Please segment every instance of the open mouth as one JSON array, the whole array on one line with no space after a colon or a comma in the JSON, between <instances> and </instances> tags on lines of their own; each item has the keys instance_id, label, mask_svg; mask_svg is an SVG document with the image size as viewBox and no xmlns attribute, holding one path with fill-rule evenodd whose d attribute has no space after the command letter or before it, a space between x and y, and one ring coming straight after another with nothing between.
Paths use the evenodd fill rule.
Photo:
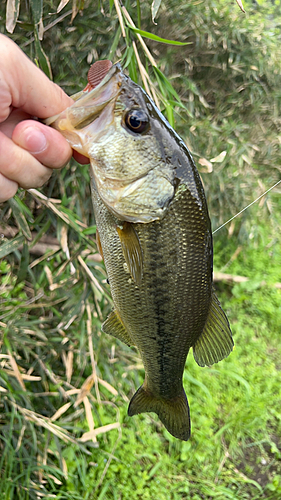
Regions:
<instances>
[{"instance_id":1,"label":"open mouth","mask_svg":"<svg viewBox=\"0 0 281 500\"><path fill-rule=\"evenodd\" d=\"M80 130L94 121L99 117L106 105L116 98L120 91L121 83L122 85L123 72L119 62L118 64L113 65L100 83L96 87L91 90L82 91L74 95L75 103L60 114L54 116L49 118L44 121L45 125L50 125L60 130L65 130L72 129Z\"/></svg>"}]
</instances>

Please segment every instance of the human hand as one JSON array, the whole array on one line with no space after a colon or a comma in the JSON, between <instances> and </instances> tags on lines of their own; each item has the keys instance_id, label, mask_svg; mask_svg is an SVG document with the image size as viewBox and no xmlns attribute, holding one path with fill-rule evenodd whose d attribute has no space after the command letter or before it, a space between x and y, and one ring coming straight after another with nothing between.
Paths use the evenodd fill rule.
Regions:
<instances>
[{"instance_id":1,"label":"human hand","mask_svg":"<svg viewBox=\"0 0 281 500\"><path fill-rule=\"evenodd\" d=\"M63 92L61 88L49 80L45 74L33 64L31 60L20 50L16 44L7 37L0 34L0 203L14 196L19 186L26 189L42 186L50 177L54 168L62 168L69 160L73 152L70 146L62 135L57 131L35 120L34 117L44 119L61 112L72 104L73 100ZM81 155L75 154L76 159L81 163L87 163L90 161Z\"/></svg>"}]
</instances>

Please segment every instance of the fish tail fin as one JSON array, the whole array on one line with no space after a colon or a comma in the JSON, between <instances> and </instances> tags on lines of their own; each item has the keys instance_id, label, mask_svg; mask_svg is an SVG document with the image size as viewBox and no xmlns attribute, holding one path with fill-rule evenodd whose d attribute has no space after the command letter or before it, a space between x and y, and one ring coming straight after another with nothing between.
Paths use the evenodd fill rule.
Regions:
<instances>
[{"instance_id":1,"label":"fish tail fin","mask_svg":"<svg viewBox=\"0 0 281 500\"><path fill-rule=\"evenodd\" d=\"M189 407L186 395L183 388L181 394L172 399L168 399L156 396L146 388L144 383L137 391L131 399L128 410L128 415L131 416L145 412L152 412L156 413L170 434L179 439L186 441L190 438L190 420Z\"/></svg>"}]
</instances>

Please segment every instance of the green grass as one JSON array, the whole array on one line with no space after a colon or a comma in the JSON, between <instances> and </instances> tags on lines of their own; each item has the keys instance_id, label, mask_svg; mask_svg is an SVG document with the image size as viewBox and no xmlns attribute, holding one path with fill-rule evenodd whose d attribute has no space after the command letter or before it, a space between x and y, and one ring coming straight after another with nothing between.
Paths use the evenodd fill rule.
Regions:
<instances>
[{"instance_id":1,"label":"green grass","mask_svg":"<svg viewBox=\"0 0 281 500\"><path fill-rule=\"evenodd\" d=\"M4 498L36 498L39 471L38 454L43 457L42 448L50 461L40 472L44 480L41 486L45 498L78 499L167 499L262 499L279 500L281 493L281 364L280 324L281 320L281 290L272 285L281 281L280 260L280 228L271 223L280 212L277 204L273 216L261 222L253 212L248 224L250 230L256 230L256 236L246 243L237 257L227 268L227 273L248 276L250 282L231 285L217 284L218 294L231 321L235 342L235 350L227 359L212 367L201 369L189 354L184 375L184 384L191 408L192 434L190 441L186 443L172 438L153 414L142 415L130 418L126 414L128 399L143 380L144 371L133 367L140 362L137 352L105 336L93 335L94 348L99 376L119 390L115 397L100 385L101 404L97 403L95 390L90 398L96 427L119 421L122 427L98 436L99 447L81 449L81 444L64 443L49 431L27 420L11 402L40 411L47 416L52 414L65 403L58 392L58 388L39 371L44 381L24 384L28 390L27 395L2 371L2 386L7 388L10 397L4 403L13 420L5 422L5 441L2 447L1 468L3 472L2 489ZM37 350L46 365L60 378L62 387L67 388L64 375L59 363L61 338L47 327L48 344L41 330ZM74 321L69 336L74 347L74 356L82 374L74 373L75 386L80 387L89 372L79 354L89 355L83 331L79 331L79 321ZM86 414L75 415L73 405L59 418L58 425L77 439L88 429ZM225 266L237 245L233 237L225 251L222 238L216 242L216 270ZM25 349L17 363L24 367L24 357L31 348L22 331L16 331ZM21 302L24 292L18 285L8 300ZM48 399L35 395L42 383L51 394ZM21 447L15 452L23 424L25 428ZM9 333L5 339L12 348L16 339ZM32 327L32 316L22 328ZM9 265L2 261L2 270L7 272ZM54 326L61 318L56 316L50 323ZM36 365L29 360L37 375ZM47 350L57 350L47 355ZM69 400L74 403L76 395Z\"/></svg>"}]
</instances>

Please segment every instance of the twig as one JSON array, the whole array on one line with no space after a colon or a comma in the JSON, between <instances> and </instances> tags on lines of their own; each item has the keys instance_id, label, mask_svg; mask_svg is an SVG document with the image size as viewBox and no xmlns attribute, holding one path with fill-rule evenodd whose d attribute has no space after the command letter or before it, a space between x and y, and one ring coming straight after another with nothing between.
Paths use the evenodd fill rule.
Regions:
<instances>
[{"instance_id":1,"label":"twig","mask_svg":"<svg viewBox=\"0 0 281 500\"><path fill-rule=\"evenodd\" d=\"M43 33L55 26L58 23L68 16L72 13L72 10L69 10L60 16L50 23L44 28ZM26 47L34 41L34 37L32 37L22 45L22 47Z\"/></svg>"},{"instance_id":2,"label":"twig","mask_svg":"<svg viewBox=\"0 0 281 500\"><path fill-rule=\"evenodd\" d=\"M115 6L119 21L123 38L126 38L126 34L124 25L123 21L122 14L120 7L119 2L118 0L114 0L114 2Z\"/></svg>"},{"instance_id":3,"label":"twig","mask_svg":"<svg viewBox=\"0 0 281 500\"><path fill-rule=\"evenodd\" d=\"M100 391L99 393L98 380L96 370L96 365L94 355L93 343L92 338L92 322L90 305L88 301L86 301L87 323L86 322L87 327L88 343L92 369L93 379L94 377L95 388L98 404L101 404Z\"/></svg>"},{"instance_id":4,"label":"twig","mask_svg":"<svg viewBox=\"0 0 281 500\"><path fill-rule=\"evenodd\" d=\"M230 283L241 283L250 281L250 278L242 276L237 275L233 275L219 272L215 272L213 276L214 283L215 282L222 281L226 281ZM281 283L278 282L272 285L274 288L281 289ZM265 286L268 284L264 281L261 281L260 284L261 286Z\"/></svg>"}]
</instances>

